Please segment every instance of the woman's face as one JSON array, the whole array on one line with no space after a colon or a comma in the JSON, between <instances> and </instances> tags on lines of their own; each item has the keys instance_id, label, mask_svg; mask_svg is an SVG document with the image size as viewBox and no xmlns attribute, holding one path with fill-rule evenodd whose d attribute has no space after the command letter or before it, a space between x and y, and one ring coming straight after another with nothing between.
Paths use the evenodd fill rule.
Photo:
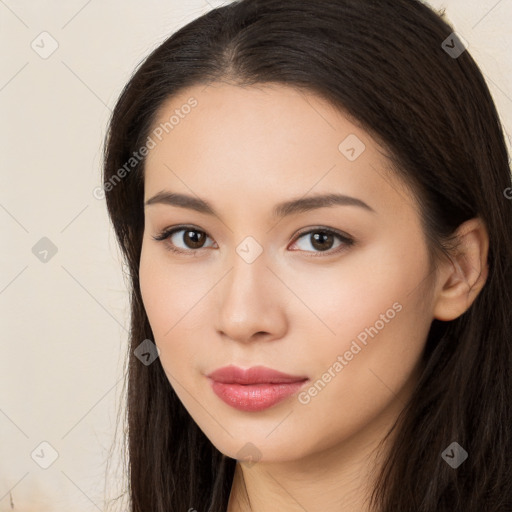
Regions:
<instances>
[{"instance_id":1,"label":"woman's face","mask_svg":"<svg viewBox=\"0 0 512 512\"><path fill-rule=\"evenodd\" d=\"M198 426L219 450L232 458L271 461L296 460L325 450L338 457L342 448L366 446L399 413L414 384L434 308L426 243L414 198L387 168L390 163L370 136L318 96L283 86L240 87L220 83L189 88L163 105L147 143L149 150L145 170L145 226L140 266L140 283L143 300L168 381ZM298 384L252 384L215 384L207 375L228 364L243 368L263 366L297 377ZM153 239L172 227L179 229L164 240ZM350 197L327 202L319 197L334 194Z\"/></svg>"}]
</instances>

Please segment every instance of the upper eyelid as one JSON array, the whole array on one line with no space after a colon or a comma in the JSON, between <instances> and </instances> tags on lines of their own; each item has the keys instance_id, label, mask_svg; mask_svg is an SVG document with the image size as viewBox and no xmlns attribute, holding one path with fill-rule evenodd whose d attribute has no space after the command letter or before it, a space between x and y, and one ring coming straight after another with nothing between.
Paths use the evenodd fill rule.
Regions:
<instances>
[{"instance_id":1,"label":"upper eyelid","mask_svg":"<svg viewBox=\"0 0 512 512\"><path fill-rule=\"evenodd\" d=\"M315 231L326 231L331 232L338 235L342 237L351 238L351 235L345 234L341 231L334 228L323 226L312 226L298 232L294 237L295 238L308 234ZM195 226L176 226L161 230L159 234L163 235L166 234L167 236L171 234L175 234L177 232L187 230L200 232L205 233L208 237L213 239L206 230L200 228Z\"/></svg>"}]
</instances>

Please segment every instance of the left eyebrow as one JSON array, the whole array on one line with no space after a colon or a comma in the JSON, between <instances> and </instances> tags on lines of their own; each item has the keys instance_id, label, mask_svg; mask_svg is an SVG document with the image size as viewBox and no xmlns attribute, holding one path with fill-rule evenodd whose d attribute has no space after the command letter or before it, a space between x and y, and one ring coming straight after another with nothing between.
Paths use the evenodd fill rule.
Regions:
<instances>
[{"instance_id":1,"label":"left eyebrow","mask_svg":"<svg viewBox=\"0 0 512 512\"><path fill-rule=\"evenodd\" d=\"M294 199L279 204L274 207L273 213L273 217L278 218L282 218L293 214L305 212L320 208L338 206L355 206L363 208L372 213L376 213L376 211L366 203L360 199L354 197L341 194L322 194Z\"/></svg>"},{"instance_id":2,"label":"left eyebrow","mask_svg":"<svg viewBox=\"0 0 512 512\"><path fill-rule=\"evenodd\" d=\"M306 212L325 207L342 206L355 206L363 208L369 212L376 213L374 209L362 200L354 197L341 194L320 194L312 196L297 198L277 204L273 209L272 214L273 218L281 218L295 214ZM164 204L194 210L204 214L216 216L220 218L213 207L206 201L200 198L178 193L174 193L166 191L161 191L145 202L145 206L156 204Z\"/></svg>"}]
</instances>

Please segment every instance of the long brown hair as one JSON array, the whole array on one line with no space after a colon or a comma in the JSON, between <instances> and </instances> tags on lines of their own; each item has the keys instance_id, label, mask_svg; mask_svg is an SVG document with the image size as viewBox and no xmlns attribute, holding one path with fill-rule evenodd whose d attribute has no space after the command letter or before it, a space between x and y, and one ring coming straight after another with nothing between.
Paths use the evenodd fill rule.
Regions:
<instances>
[{"instance_id":1,"label":"long brown hair","mask_svg":"<svg viewBox=\"0 0 512 512\"><path fill-rule=\"evenodd\" d=\"M413 395L395 425L397 435L371 499L378 512L510 512L512 508L512 399L512 325L510 316L512 279L512 212L510 167L502 126L482 73L448 22L424 3L414 0L241 0L211 11L181 28L149 55L124 88L113 112L106 141L103 178L107 208L128 268L131 299L131 323L127 372L127 405L130 512L226 511L236 461L220 453L199 429L177 397L158 360L145 366L133 353L144 339L154 340L141 297L138 271L144 225L144 159L132 162L133 152L144 146L161 103L189 86L221 80L242 86L273 82L314 92L355 118L392 156L394 171L413 188L421 205L422 220L433 254L446 254L447 243L460 223L479 215L489 232L488 278L478 297L464 314L450 322L433 321L424 352L424 370ZM440 455L454 440L468 452L468 459L455 470Z\"/></svg>"}]
</instances>

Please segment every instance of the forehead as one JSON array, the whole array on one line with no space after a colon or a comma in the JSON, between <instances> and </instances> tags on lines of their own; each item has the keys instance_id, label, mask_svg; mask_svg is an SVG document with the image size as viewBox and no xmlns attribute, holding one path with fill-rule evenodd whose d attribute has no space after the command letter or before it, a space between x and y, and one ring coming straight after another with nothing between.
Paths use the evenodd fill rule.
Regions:
<instances>
[{"instance_id":1,"label":"forehead","mask_svg":"<svg viewBox=\"0 0 512 512\"><path fill-rule=\"evenodd\" d=\"M243 87L222 83L207 85L197 85L184 90L164 103L158 111L150 135L154 144L146 159L145 172L146 199L164 188L204 196L218 193L265 199L304 195L310 192L336 192L376 198L382 203L397 201L400 184L389 170L390 162L383 150L364 130L354 123L341 111L322 98L312 93L277 84Z\"/></svg>"}]
</instances>

